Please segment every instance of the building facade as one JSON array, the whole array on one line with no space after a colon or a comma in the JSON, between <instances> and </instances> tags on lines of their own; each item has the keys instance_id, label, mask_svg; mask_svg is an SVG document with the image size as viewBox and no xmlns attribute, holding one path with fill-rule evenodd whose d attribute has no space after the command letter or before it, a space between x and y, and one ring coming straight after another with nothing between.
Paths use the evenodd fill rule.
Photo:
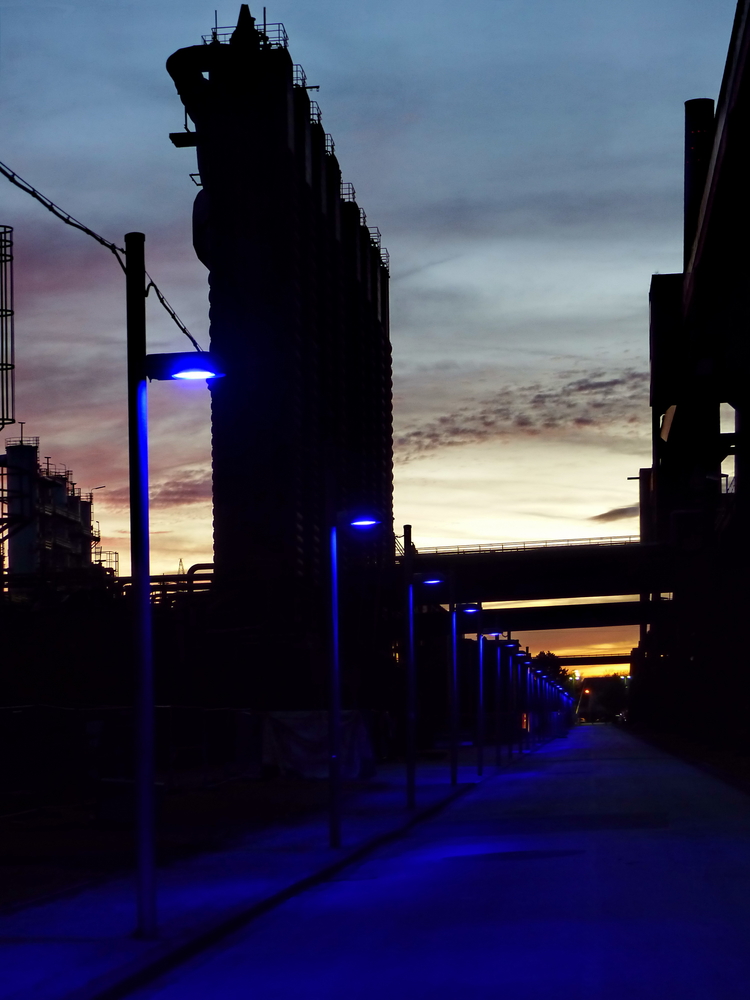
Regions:
<instances>
[{"instance_id":1,"label":"building facade","mask_svg":"<svg viewBox=\"0 0 750 1000\"><path fill-rule=\"evenodd\" d=\"M71 470L51 464L47 457L42 465L39 460L39 439L35 437L7 439L5 455L0 456L4 484L2 492L3 515L2 520L3 534L7 549L8 570L11 579L42 574L53 574L86 569L102 558L97 546L99 537L92 520L93 501L91 493L83 494L73 481Z\"/></svg>"}]
</instances>

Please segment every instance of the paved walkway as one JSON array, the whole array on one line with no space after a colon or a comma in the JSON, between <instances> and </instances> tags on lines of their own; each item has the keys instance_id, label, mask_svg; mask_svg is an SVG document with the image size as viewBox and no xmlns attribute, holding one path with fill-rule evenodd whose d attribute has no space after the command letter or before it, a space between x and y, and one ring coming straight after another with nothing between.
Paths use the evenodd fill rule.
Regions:
<instances>
[{"instance_id":1,"label":"paved walkway","mask_svg":"<svg viewBox=\"0 0 750 1000\"><path fill-rule=\"evenodd\" d=\"M327 814L314 811L252 829L228 846L167 865L158 872L160 932L158 941L135 940L132 933L135 922L135 891L132 877L114 877L37 905L0 913L0 999L7 1000L93 1000L112 995L111 990L150 969L220 934L280 897L293 894L383 838L393 834L451 798L468 790L476 779L474 768L463 764L459 771L460 789L451 789L447 763L424 763L419 769L418 809L415 815L405 808L404 767L384 766L366 789L343 797L343 849L329 849Z\"/></svg>"},{"instance_id":2,"label":"paved walkway","mask_svg":"<svg viewBox=\"0 0 750 1000\"><path fill-rule=\"evenodd\" d=\"M583 726L483 784L442 813L330 879L265 914L236 935L151 983L132 997L165 1000L324 998L328 1000L497 1000L736 1000L750 996L750 796L610 726Z\"/></svg>"}]
</instances>

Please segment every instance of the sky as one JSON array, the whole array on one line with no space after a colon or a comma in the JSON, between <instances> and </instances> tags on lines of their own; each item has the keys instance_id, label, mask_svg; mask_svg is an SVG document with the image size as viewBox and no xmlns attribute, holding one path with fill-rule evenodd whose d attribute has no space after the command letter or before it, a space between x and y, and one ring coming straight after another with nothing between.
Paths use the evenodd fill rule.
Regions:
<instances>
[{"instance_id":1,"label":"sky","mask_svg":"<svg viewBox=\"0 0 750 1000\"><path fill-rule=\"evenodd\" d=\"M396 443L395 524L412 523L416 546L638 533L636 474L649 459L647 298L651 273L681 270L683 101L718 95L735 0L466 0L459 6L438 0L286 0L268 6L267 20L286 24L293 60L305 68L344 173L390 252ZM184 112L163 63L175 49L200 42L214 22L214 6L195 0L0 0L0 159L83 223L117 244L128 230L146 232L147 268L194 335L207 347L207 273L193 254L190 228L195 150L173 148L167 133L181 129ZM17 416L53 461L73 469L78 486L95 493L104 548L120 550L122 571L128 570L123 277L112 255L0 178L0 222L15 226ZM209 403L205 385L150 385L153 572L169 572L211 559ZM183 350L190 346L153 300L149 306L149 350ZM219 25L235 24L239 2L219 6Z\"/></svg>"}]
</instances>

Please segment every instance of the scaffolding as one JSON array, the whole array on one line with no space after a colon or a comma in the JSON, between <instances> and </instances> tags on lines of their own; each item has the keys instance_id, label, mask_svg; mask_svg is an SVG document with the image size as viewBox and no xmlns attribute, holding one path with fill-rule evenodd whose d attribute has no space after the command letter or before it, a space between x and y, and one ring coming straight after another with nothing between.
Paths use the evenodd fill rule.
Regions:
<instances>
[{"instance_id":1,"label":"scaffolding","mask_svg":"<svg viewBox=\"0 0 750 1000\"><path fill-rule=\"evenodd\" d=\"M15 422L14 401L14 320L13 297L13 228L2 224L0 228L0 430L6 426Z\"/></svg>"},{"instance_id":2,"label":"scaffolding","mask_svg":"<svg viewBox=\"0 0 750 1000\"><path fill-rule=\"evenodd\" d=\"M102 550L98 522L93 522L93 492L83 493L73 480L73 472L66 467L52 463L48 455L39 463L39 437L6 438L6 455L0 455L0 574L7 569L11 577L84 570L97 565L111 577L117 577L119 570L118 553Z\"/></svg>"}]
</instances>

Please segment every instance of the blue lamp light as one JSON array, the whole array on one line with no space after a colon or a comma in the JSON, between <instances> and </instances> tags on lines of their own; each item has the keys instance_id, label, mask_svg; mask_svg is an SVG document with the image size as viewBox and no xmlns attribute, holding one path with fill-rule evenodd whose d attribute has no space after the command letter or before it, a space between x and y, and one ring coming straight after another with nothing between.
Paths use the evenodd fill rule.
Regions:
<instances>
[{"instance_id":1,"label":"blue lamp light","mask_svg":"<svg viewBox=\"0 0 750 1000\"><path fill-rule=\"evenodd\" d=\"M413 573L412 576L413 584L421 586L436 586L445 584L447 582L445 578L437 576L433 576L426 573Z\"/></svg>"},{"instance_id":2,"label":"blue lamp light","mask_svg":"<svg viewBox=\"0 0 750 1000\"><path fill-rule=\"evenodd\" d=\"M383 523L383 518L366 511L354 511L339 511L335 516L329 530L330 586L330 646L329 699L328 709L329 719L329 845L335 848L341 846L341 671L338 538L339 530L351 528L361 532L375 528Z\"/></svg>"},{"instance_id":3,"label":"blue lamp light","mask_svg":"<svg viewBox=\"0 0 750 1000\"><path fill-rule=\"evenodd\" d=\"M194 351L146 355L146 374L149 380L203 380L224 377L227 373L215 354L209 351Z\"/></svg>"},{"instance_id":4,"label":"blue lamp light","mask_svg":"<svg viewBox=\"0 0 750 1000\"><path fill-rule=\"evenodd\" d=\"M203 368L191 368L191 369L175 372L171 377L175 379L196 380L205 378L208 379L218 377L217 373Z\"/></svg>"}]
</instances>

